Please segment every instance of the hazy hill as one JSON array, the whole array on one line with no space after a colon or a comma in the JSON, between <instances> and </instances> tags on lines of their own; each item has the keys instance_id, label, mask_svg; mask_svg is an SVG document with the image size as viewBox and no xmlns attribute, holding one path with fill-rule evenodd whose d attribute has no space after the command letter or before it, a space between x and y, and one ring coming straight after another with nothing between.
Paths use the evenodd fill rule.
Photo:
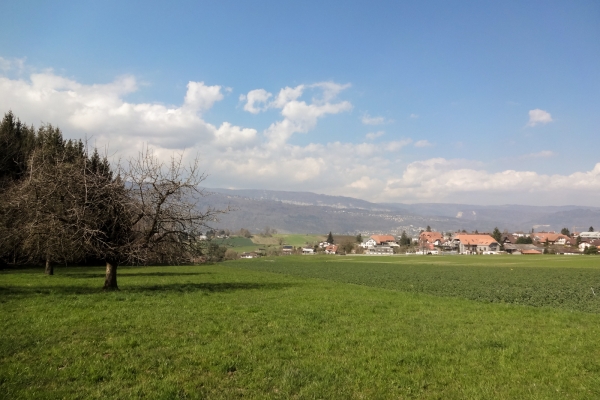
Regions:
<instances>
[{"instance_id":1,"label":"hazy hill","mask_svg":"<svg viewBox=\"0 0 600 400\"><path fill-rule=\"evenodd\" d=\"M490 231L496 226L503 230L559 230L564 227L580 231L587 230L590 225L600 229L600 207L560 206L553 207L512 205L484 206L461 204L431 203L412 204L390 203L372 203L364 200L340 196L331 196L306 192L295 192L260 190L237 190L212 188L207 190L213 195L206 197L207 205L222 208L229 205L235 210L222 216L217 226L234 230L245 228L255 232L261 231L267 226L278 229L281 233L321 233L330 231L347 234L378 232L400 233L404 229L410 234L415 234L429 225L434 229L442 231L464 229L469 230Z\"/></svg>"}]
</instances>

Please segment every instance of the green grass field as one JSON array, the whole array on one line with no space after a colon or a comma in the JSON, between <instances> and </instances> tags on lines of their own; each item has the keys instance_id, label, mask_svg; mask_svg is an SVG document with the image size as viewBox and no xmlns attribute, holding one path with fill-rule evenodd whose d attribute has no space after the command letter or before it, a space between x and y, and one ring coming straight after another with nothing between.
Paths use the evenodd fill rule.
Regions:
<instances>
[{"instance_id":1,"label":"green grass field","mask_svg":"<svg viewBox=\"0 0 600 400\"><path fill-rule=\"evenodd\" d=\"M338 398L342 399L403 398L447 399L548 398L600 398L600 313L593 290L600 284L600 257L520 256L370 257L300 256L236 261L207 266L122 268L119 277L120 292L102 293L103 270L99 268L57 268L55 277L45 277L40 269L0 271L0 398Z\"/></svg>"}]
</instances>

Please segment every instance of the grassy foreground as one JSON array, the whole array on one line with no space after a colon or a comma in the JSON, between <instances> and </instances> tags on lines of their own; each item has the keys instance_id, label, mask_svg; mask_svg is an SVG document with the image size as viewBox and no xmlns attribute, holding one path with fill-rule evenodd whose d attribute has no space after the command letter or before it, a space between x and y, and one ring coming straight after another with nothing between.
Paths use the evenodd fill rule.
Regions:
<instances>
[{"instance_id":1,"label":"grassy foreground","mask_svg":"<svg viewBox=\"0 0 600 400\"><path fill-rule=\"evenodd\" d=\"M211 266L186 267L124 268L120 276L120 292L101 293L102 269L58 269L55 277L44 277L39 270L1 271L0 281L0 398L17 398L405 398L583 398L600 398L600 314L550 306L538 307L467 300L459 295L444 297L361 281L361 285L330 279L340 274L334 258L246 260ZM555 265L546 267L540 262L530 265L512 266L536 272L565 268L565 276L571 267L575 276L583 270L599 272L592 264L574 267ZM352 262L376 276L378 263L388 261L400 268L395 258L357 258ZM302 276L296 271L313 268L321 267L322 278ZM472 276L458 264L446 267L460 269L459 277ZM387 268L388 281L404 276ZM405 258L406 268L424 260ZM275 265L288 271L269 272ZM434 259L454 263L455 257ZM475 275L472 285L483 275ZM359 269L346 264L351 272Z\"/></svg>"}]
</instances>

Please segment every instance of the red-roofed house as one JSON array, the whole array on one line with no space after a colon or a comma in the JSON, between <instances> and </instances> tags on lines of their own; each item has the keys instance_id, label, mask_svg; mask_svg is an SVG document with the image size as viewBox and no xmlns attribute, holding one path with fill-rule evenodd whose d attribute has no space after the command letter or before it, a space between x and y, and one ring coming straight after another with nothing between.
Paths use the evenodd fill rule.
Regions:
<instances>
[{"instance_id":1,"label":"red-roofed house","mask_svg":"<svg viewBox=\"0 0 600 400\"><path fill-rule=\"evenodd\" d=\"M371 239L375 240L376 244L379 245L386 244L390 242L396 243L395 242L396 240L394 236L390 235L371 235Z\"/></svg>"},{"instance_id":2,"label":"red-roofed house","mask_svg":"<svg viewBox=\"0 0 600 400\"><path fill-rule=\"evenodd\" d=\"M441 243L443 242L443 235L439 232L427 232L425 231L420 233L420 241L423 243L434 243L438 240L440 244Z\"/></svg>"},{"instance_id":3,"label":"red-roofed house","mask_svg":"<svg viewBox=\"0 0 600 400\"><path fill-rule=\"evenodd\" d=\"M453 239L454 243L458 245L459 249L459 253L466 254L471 254L478 253L486 251L498 251L500 246L498 242L495 239L488 235L470 234L457 234Z\"/></svg>"},{"instance_id":4,"label":"red-roofed house","mask_svg":"<svg viewBox=\"0 0 600 400\"><path fill-rule=\"evenodd\" d=\"M326 247L325 252L327 254L336 254L337 250L338 250L338 246L336 245L330 245Z\"/></svg>"},{"instance_id":5,"label":"red-roofed house","mask_svg":"<svg viewBox=\"0 0 600 400\"><path fill-rule=\"evenodd\" d=\"M571 244L571 237L559 233L551 232L540 232L532 234L532 239L540 243L545 243L546 241L550 244L560 244L564 245L567 244Z\"/></svg>"}]
</instances>

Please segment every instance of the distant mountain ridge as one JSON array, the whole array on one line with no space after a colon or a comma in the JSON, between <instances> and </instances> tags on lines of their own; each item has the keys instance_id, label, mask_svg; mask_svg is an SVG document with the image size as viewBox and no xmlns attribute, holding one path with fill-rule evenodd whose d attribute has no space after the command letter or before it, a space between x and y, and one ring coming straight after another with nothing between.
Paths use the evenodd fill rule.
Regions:
<instances>
[{"instance_id":1,"label":"distant mountain ridge","mask_svg":"<svg viewBox=\"0 0 600 400\"><path fill-rule=\"evenodd\" d=\"M463 204L435 203L404 204L400 203L374 203L364 200L342 196L332 196L307 192L271 191L272 190L206 188L212 195L206 197L207 205L220 208L230 206L235 210L222 216L216 226L233 230L245 228L255 232L263 231L266 226L288 233L326 233L330 231L341 234L372 233L386 233L399 234L404 230L413 235L428 225L438 231L457 230L468 230L491 231L496 225L499 229L530 231L533 227L536 231L547 230L559 230L564 227L578 231L587 230L590 225L600 228L600 207L566 206L535 206L513 205L487 206Z\"/></svg>"}]
</instances>

